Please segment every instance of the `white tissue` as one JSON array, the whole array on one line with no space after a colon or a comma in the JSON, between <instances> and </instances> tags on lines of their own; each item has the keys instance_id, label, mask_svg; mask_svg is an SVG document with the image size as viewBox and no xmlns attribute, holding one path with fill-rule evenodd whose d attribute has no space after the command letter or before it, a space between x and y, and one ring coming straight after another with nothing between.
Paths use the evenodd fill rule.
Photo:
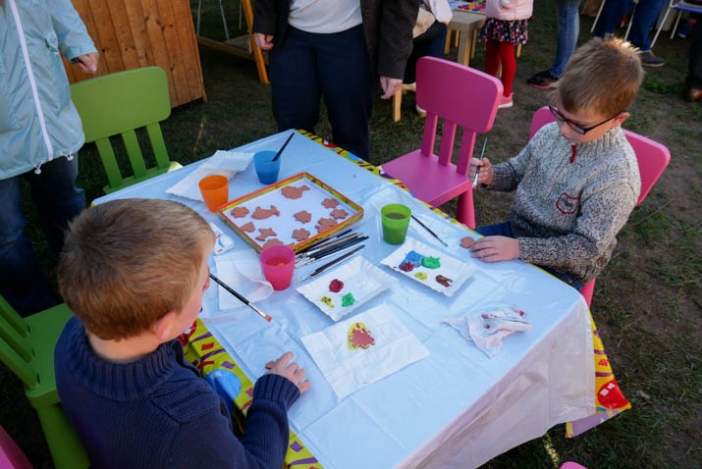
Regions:
<instances>
[{"instance_id":1,"label":"white tissue","mask_svg":"<svg viewBox=\"0 0 702 469\"><path fill-rule=\"evenodd\" d=\"M501 348L503 339L514 332L531 330L531 325L525 318L527 314L515 307L503 307L498 309L454 318L445 318L440 321L450 325L458 330L466 339L471 340L489 357L497 355Z\"/></svg>"}]
</instances>

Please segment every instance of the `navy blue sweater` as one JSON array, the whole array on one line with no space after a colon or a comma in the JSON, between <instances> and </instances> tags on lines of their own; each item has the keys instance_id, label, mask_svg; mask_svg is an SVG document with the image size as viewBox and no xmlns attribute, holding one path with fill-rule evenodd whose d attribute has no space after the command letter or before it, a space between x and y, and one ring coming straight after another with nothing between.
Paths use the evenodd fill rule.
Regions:
<instances>
[{"instance_id":1,"label":"navy blue sweater","mask_svg":"<svg viewBox=\"0 0 702 469\"><path fill-rule=\"evenodd\" d=\"M162 344L156 351L138 361L126 364L109 363L96 357L88 344L83 323L73 317L67 324L57 344L55 352L56 383L62 406L87 451L93 468L149 468L198 467L235 468L282 468L289 437L286 409L300 396L298 388L290 381L278 375L264 375L255 384L252 404L247 415L246 431L240 441L234 434L232 421L224 403L207 382L201 378L197 369L184 360L182 346L177 340Z\"/></svg>"}]
</instances>

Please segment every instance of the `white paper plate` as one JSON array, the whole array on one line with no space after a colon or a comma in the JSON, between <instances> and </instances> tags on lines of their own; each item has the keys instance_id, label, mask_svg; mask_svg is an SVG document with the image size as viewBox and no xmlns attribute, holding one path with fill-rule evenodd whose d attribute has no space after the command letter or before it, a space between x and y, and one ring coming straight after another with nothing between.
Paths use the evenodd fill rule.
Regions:
<instances>
[{"instance_id":1,"label":"white paper plate","mask_svg":"<svg viewBox=\"0 0 702 469\"><path fill-rule=\"evenodd\" d=\"M444 252L424 244L417 240L408 237L400 247L380 262L407 277L449 297L453 295L478 268L474 265L457 259ZM413 252L418 254L419 259L415 259L414 266L410 272L399 267L406 261L408 254ZM430 258L438 259L439 266L435 268L429 268L420 263L421 258ZM449 286L444 286L436 280L439 275L450 280Z\"/></svg>"},{"instance_id":2,"label":"white paper plate","mask_svg":"<svg viewBox=\"0 0 702 469\"><path fill-rule=\"evenodd\" d=\"M321 276L314 281L297 288L299 292L326 314L335 321L345 316L386 289L398 285L398 281L360 256ZM337 293L330 291L330 283L336 279L343 282L343 288ZM342 298L350 292L355 300L351 306L342 306ZM323 296L331 300L329 304L322 301Z\"/></svg>"}]
</instances>

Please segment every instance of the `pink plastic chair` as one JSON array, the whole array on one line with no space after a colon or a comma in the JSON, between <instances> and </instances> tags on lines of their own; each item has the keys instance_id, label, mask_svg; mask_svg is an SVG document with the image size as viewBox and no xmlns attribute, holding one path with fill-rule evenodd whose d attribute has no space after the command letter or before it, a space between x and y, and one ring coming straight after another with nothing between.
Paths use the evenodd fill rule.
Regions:
<instances>
[{"instance_id":1,"label":"pink plastic chair","mask_svg":"<svg viewBox=\"0 0 702 469\"><path fill-rule=\"evenodd\" d=\"M587 469L586 467L574 462L568 461L570 462L566 462L560 466L560 469Z\"/></svg>"},{"instance_id":2,"label":"pink plastic chair","mask_svg":"<svg viewBox=\"0 0 702 469\"><path fill-rule=\"evenodd\" d=\"M628 130L624 128L624 133L635 152L637 158L641 180L641 190L636 205L641 204L662 174L669 163L670 159L670 154L667 148L659 143ZM530 139L543 126L556 120L547 105L537 110L533 117L530 132ZM582 288L580 292L590 307L596 279L593 279Z\"/></svg>"},{"instance_id":3,"label":"pink plastic chair","mask_svg":"<svg viewBox=\"0 0 702 469\"><path fill-rule=\"evenodd\" d=\"M7 469L32 469L32 467L25 455L16 443L0 425L0 468Z\"/></svg>"},{"instance_id":4,"label":"pink plastic chair","mask_svg":"<svg viewBox=\"0 0 702 469\"><path fill-rule=\"evenodd\" d=\"M503 93L502 83L496 78L474 69L446 60L430 57L423 57L417 63L417 80L416 103L427 112L421 148L383 164L383 170L392 177L401 180L410 190L414 196L433 206L439 206L458 196L457 220L472 228L476 227L473 203L472 184L468 177L469 163L472 156L477 133L486 133L492 128L498 108L498 99ZM457 127L463 128L463 133L457 163L451 163ZM434 152L438 119L443 118L443 128L438 157Z\"/></svg>"}]
</instances>

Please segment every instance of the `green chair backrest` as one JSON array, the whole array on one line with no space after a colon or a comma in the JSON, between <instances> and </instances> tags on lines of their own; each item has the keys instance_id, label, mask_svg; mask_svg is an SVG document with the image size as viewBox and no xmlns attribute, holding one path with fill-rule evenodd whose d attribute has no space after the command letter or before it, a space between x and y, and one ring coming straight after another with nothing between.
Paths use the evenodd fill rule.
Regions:
<instances>
[{"instance_id":1,"label":"green chair backrest","mask_svg":"<svg viewBox=\"0 0 702 469\"><path fill-rule=\"evenodd\" d=\"M27 388L32 389L39 386L39 378L38 371L33 368L32 364L35 354L33 347L29 339L29 327L26 322L11 306L4 298L0 297L0 360L16 375L21 379Z\"/></svg>"},{"instance_id":2,"label":"green chair backrest","mask_svg":"<svg viewBox=\"0 0 702 469\"><path fill-rule=\"evenodd\" d=\"M56 469L80 469L89 467L89 461L80 441L75 433L62 408L56 388L54 365L54 349L60 334L72 313L66 304L61 304L23 319L6 300L0 296L0 360L23 381L27 398L36 411Z\"/></svg>"},{"instance_id":3,"label":"green chair backrest","mask_svg":"<svg viewBox=\"0 0 702 469\"><path fill-rule=\"evenodd\" d=\"M105 192L109 193L181 166L176 163L170 162L159 123L169 117L171 111L167 77L165 71L159 67L151 66L119 72L90 79L73 84L71 88L72 99L81 117L87 143L95 142L110 184L105 187ZM121 135L132 171L132 176L123 177L109 137ZM135 129L145 128L155 157L156 167L147 168L137 137Z\"/></svg>"}]
</instances>

